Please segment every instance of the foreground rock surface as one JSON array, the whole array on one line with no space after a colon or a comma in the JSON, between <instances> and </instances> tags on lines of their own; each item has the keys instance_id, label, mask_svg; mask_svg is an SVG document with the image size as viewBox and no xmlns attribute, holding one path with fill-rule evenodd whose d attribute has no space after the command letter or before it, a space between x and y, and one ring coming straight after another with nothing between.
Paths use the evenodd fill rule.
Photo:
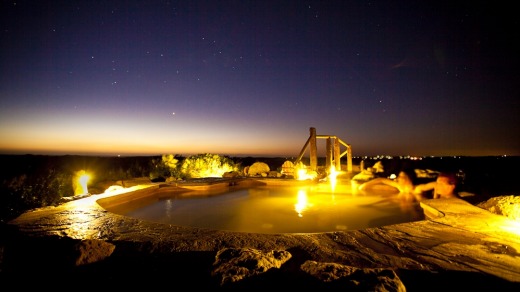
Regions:
<instances>
[{"instance_id":1,"label":"foreground rock surface","mask_svg":"<svg viewBox=\"0 0 520 292\"><path fill-rule=\"evenodd\" d=\"M30 211L9 223L3 254L1 281L7 284L21 284L25 287L71 288L81 284L83 288L97 288L103 282L103 288L135 288L136 283L145 284L147 288L184 287L218 290L260 290L281 288L302 289L322 288L353 291L420 291L436 289L449 289L458 284L469 290L517 291L520 287L520 238L517 221L474 206L461 199L429 200L421 203L428 220L368 229L314 234L260 234L218 231L152 223L110 213L95 203L99 196L91 196L58 206ZM58 278L59 284L51 280Z\"/></svg>"}]
</instances>

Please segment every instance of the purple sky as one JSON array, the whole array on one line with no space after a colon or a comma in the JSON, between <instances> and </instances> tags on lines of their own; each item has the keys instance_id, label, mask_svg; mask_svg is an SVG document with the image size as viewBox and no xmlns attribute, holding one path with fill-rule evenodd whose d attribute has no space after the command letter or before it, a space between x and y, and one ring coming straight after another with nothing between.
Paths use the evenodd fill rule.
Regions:
<instances>
[{"instance_id":1,"label":"purple sky","mask_svg":"<svg viewBox=\"0 0 520 292\"><path fill-rule=\"evenodd\" d=\"M310 127L315 127L318 135L335 135L352 146L353 155L520 155L519 81L519 20L511 3L499 7L474 1L7 1L2 0L0 10L0 153L101 154L141 155L210 153L236 155L278 155L297 156L307 140Z\"/></svg>"}]
</instances>

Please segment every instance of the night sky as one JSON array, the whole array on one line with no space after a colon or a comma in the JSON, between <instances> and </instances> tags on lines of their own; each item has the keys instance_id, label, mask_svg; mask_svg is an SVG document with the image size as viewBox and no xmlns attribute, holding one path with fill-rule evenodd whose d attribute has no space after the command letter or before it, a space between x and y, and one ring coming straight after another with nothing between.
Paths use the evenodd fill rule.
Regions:
<instances>
[{"instance_id":1,"label":"night sky","mask_svg":"<svg viewBox=\"0 0 520 292\"><path fill-rule=\"evenodd\" d=\"M309 136L309 127L315 127L318 135L334 135L352 146L353 155L466 155L470 156L520 155L519 125L520 73L519 17L512 4L499 1L79 1L0 1L0 153L138 155L215 153L226 155L279 156L298 156Z\"/></svg>"}]
</instances>

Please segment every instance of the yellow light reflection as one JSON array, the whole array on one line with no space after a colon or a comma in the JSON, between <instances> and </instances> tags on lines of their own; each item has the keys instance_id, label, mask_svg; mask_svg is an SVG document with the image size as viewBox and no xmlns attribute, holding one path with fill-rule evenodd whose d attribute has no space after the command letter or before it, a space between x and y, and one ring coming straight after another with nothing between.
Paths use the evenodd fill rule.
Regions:
<instances>
[{"instance_id":1,"label":"yellow light reflection","mask_svg":"<svg viewBox=\"0 0 520 292\"><path fill-rule=\"evenodd\" d=\"M337 184L337 177L340 173L341 172L337 172L334 166L331 166L330 169L328 177L329 182L331 187L331 190L333 193Z\"/></svg>"},{"instance_id":2,"label":"yellow light reflection","mask_svg":"<svg viewBox=\"0 0 520 292\"><path fill-rule=\"evenodd\" d=\"M305 190L298 190L297 199L297 201L295 205L295 211L297 212L298 216L299 217L303 217L303 213L309 206L308 198L307 193Z\"/></svg>"},{"instance_id":3,"label":"yellow light reflection","mask_svg":"<svg viewBox=\"0 0 520 292\"><path fill-rule=\"evenodd\" d=\"M337 175L339 174L336 170L334 166L331 166L330 169L329 176L328 174L329 181L331 185L331 186L335 186L337 182Z\"/></svg>"},{"instance_id":4,"label":"yellow light reflection","mask_svg":"<svg viewBox=\"0 0 520 292\"><path fill-rule=\"evenodd\" d=\"M91 210L99 208L99 205L96 201L101 197L97 196L89 196L84 198L67 203L60 206L62 208L66 208L67 212L62 212L61 222L67 222L67 235L73 238L95 238L99 235L99 231L107 226L100 226L101 222L98 220L99 214ZM124 188L119 186L115 187L111 187L104 193L99 195L105 197L109 197L150 187L146 185L137 185L128 188Z\"/></svg>"},{"instance_id":5,"label":"yellow light reflection","mask_svg":"<svg viewBox=\"0 0 520 292\"><path fill-rule=\"evenodd\" d=\"M121 194L133 191L142 189L148 187L145 185L138 185L127 188L124 187L119 185L113 185L111 186L105 190L103 194L114 195Z\"/></svg>"}]
</instances>

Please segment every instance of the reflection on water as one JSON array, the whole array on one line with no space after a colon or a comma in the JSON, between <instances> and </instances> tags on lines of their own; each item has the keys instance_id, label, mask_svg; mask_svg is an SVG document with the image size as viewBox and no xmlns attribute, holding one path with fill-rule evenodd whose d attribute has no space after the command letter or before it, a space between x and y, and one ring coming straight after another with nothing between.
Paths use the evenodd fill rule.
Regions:
<instances>
[{"instance_id":1,"label":"reflection on water","mask_svg":"<svg viewBox=\"0 0 520 292\"><path fill-rule=\"evenodd\" d=\"M122 206L110 211L132 217L156 222L195 227L244 232L265 233L305 233L324 232L361 229L414 221L425 219L424 215L418 203L402 200L393 193L381 192L360 196L347 191L339 193L313 186L295 188L281 187L256 187L234 190L219 195L202 195L195 193L181 195L177 193L167 194L163 193L158 197L139 202L133 202L131 206Z\"/></svg>"},{"instance_id":2,"label":"reflection on water","mask_svg":"<svg viewBox=\"0 0 520 292\"><path fill-rule=\"evenodd\" d=\"M303 217L303 211L309 207L309 203L307 198L307 194L305 190L298 190L297 200L295 206L295 211L297 212L298 216L299 217Z\"/></svg>"}]
</instances>

